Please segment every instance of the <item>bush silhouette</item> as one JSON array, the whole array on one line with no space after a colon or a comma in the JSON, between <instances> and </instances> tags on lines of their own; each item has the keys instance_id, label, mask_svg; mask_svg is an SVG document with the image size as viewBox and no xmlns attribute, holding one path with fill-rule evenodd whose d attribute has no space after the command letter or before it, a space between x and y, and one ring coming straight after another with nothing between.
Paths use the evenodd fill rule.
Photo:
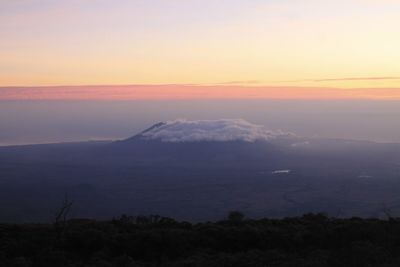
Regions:
<instances>
[{"instance_id":1,"label":"bush silhouette","mask_svg":"<svg viewBox=\"0 0 400 267\"><path fill-rule=\"evenodd\" d=\"M244 218L245 217L244 214L238 211L233 211L229 212L228 216L228 220L234 222L241 222Z\"/></svg>"}]
</instances>

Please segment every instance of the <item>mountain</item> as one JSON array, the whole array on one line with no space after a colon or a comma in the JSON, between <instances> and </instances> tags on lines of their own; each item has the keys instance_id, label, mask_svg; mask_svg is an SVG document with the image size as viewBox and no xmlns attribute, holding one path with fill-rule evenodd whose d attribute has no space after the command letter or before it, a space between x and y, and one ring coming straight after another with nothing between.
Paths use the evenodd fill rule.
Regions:
<instances>
[{"instance_id":1,"label":"mountain","mask_svg":"<svg viewBox=\"0 0 400 267\"><path fill-rule=\"evenodd\" d=\"M107 142L90 142L4 147L0 147L0 221L18 222L50 220L66 194L74 201L71 216L106 219L123 214L159 214L187 220L200 220L219 219L231 210L239 210L253 217L268 216L279 217L297 215L307 212L326 212L336 216L378 216L389 210L394 214L400 214L400 200L397 193L400 189L400 145L348 140L308 138L235 119L190 121L180 120L161 122L127 139Z\"/></svg>"}]
</instances>

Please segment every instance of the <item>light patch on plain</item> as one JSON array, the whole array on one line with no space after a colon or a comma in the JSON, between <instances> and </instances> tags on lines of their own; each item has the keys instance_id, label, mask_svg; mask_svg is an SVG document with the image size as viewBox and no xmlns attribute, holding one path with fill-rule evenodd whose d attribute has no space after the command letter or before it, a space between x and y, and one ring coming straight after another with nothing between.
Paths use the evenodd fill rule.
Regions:
<instances>
[{"instance_id":1,"label":"light patch on plain","mask_svg":"<svg viewBox=\"0 0 400 267\"><path fill-rule=\"evenodd\" d=\"M308 141L303 141L305 142L300 142L291 144L291 147L304 147L310 145L310 142Z\"/></svg>"},{"instance_id":2,"label":"light patch on plain","mask_svg":"<svg viewBox=\"0 0 400 267\"><path fill-rule=\"evenodd\" d=\"M291 172L291 170L287 169L283 169L285 170L278 170L272 171L272 174L290 174Z\"/></svg>"},{"instance_id":3,"label":"light patch on plain","mask_svg":"<svg viewBox=\"0 0 400 267\"><path fill-rule=\"evenodd\" d=\"M259 140L266 141L282 136L293 136L293 134L284 132L279 130L274 131L266 129L264 126L250 123L242 119L231 119L209 120L193 120L177 119L179 120L168 121L143 133L142 132L142 137L149 140L160 140L164 142L185 142L208 141L224 142L231 141L235 141L254 142Z\"/></svg>"}]
</instances>

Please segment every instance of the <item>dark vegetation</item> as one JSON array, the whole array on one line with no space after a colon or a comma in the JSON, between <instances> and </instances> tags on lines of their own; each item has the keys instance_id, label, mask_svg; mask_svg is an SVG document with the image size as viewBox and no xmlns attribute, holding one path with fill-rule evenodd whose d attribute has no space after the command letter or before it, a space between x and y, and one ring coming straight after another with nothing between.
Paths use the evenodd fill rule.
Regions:
<instances>
[{"instance_id":1,"label":"dark vegetation","mask_svg":"<svg viewBox=\"0 0 400 267\"><path fill-rule=\"evenodd\" d=\"M9 267L15 266L22 267L105 266L131 267L136 266L189 266L219 266L332 266L400 266L400 220L392 218L387 220L352 218L348 219L331 218L321 214L309 214L299 217L280 219L246 219L240 212L231 212L224 221L199 223L178 222L172 219L158 216L132 217L124 215L110 221L99 221L84 219L63 220L53 224L0 224L0 266Z\"/></svg>"}]
</instances>

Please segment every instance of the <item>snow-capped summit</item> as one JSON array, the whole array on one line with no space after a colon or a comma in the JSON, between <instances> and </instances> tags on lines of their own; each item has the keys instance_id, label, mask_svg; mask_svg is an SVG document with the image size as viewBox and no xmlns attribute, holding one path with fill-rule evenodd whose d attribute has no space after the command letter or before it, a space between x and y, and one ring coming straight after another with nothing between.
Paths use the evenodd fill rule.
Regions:
<instances>
[{"instance_id":1,"label":"snow-capped summit","mask_svg":"<svg viewBox=\"0 0 400 267\"><path fill-rule=\"evenodd\" d=\"M281 136L287 136L292 134L279 131L274 131L266 129L264 126L250 123L242 119L230 119L208 120L192 120L178 119L173 121L161 122L156 124L139 134L139 137L149 140L159 140L165 142L187 142L210 141L220 142L233 141L253 142L258 140L265 141Z\"/></svg>"}]
</instances>

